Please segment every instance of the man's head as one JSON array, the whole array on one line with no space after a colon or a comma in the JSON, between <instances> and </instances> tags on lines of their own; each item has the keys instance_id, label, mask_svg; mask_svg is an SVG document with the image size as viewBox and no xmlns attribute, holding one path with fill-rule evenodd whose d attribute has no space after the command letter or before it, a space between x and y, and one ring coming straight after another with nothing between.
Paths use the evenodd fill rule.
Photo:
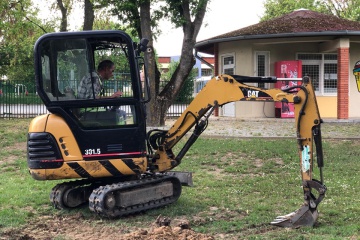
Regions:
<instances>
[{"instance_id":1,"label":"man's head","mask_svg":"<svg viewBox=\"0 0 360 240\"><path fill-rule=\"evenodd\" d=\"M101 78L105 80L106 80L110 79L113 75L113 74L115 67L114 63L112 61L108 60L105 60L99 63L97 71Z\"/></svg>"}]
</instances>

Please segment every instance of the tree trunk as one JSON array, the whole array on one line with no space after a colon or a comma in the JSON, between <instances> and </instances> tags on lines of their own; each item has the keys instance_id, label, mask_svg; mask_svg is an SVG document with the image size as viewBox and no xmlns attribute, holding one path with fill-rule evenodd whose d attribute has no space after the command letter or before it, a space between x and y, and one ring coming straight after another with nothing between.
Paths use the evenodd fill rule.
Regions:
<instances>
[{"instance_id":1,"label":"tree trunk","mask_svg":"<svg viewBox=\"0 0 360 240\"><path fill-rule=\"evenodd\" d=\"M84 21L83 30L91 30L93 29L93 25L95 16L94 11L94 6L91 0L84 0Z\"/></svg>"},{"instance_id":2,"label":"tree trunk","mask_svg":"<svg viewBox=\"0 0 360 240\"><path fill-rule=\"evenodd\" d=\"M67 31L67 9L64 5L62 1L63 0L57 0L57 4L61 12L61 16L60 31L63 32Z\"/></svg>"},{"instance_id":3,"label":"tree trunk","mask_svg":"<svg viewBox=\"0 0 360 240\"><path fill-rule=\"evenodd\" d=\"M147 122L149 126L159 126L160 122L157 120L159 120L160 106L158 99L159 86L160 74L157 67L156 63L156 59L153 44L153 34L151 28L151 15L150 0L142 1L142 4L140 5L141 33L141 37L149 39L148 48L145 54L145 61L147 64L147 69L150 87L150 97L151 99L147 106ZM164 125L164 123L161 124Z\"/></svg>"},{"instance_id":4,"label":"tree trunk","mask_svg":"<svg viewBox=\"0 0 360 240\"><path fill-rule=\"evenodd\" d=\"M190 73L195 63L195 59L193 55L193 49L196 42L196 38L200 29L206 10L207 1L202 2L202 6L198 10L194 17L194 21L191 21L191 14L189 1L183 0L180 7L180 11L173 14L181 14L180 18L184 20L182 25L184 34L184 38L182 48L180 59L180 63L168 83L160 93L159 90L160 74L156 65L155 56L153 45L153 35L151 29L150 0L146 0L141 3L140 8L141 30L141 36L149 40L148 49L145 54L145 62L147 63L148 75L150 86L150 95L151 99L147 106L148 114L147 124L150 126L163 126L165 123L167 111L176 98ZM168 3L178 5L178 1L174 1L173 3Z\"/></svg>"},{"instance_id":5,"label":"tree trunk","mask_svg":"<svg viewBox=\"0 0 360 240\"><path fill-rule=\"evenodd\" d=\"M203 19L205 15L207 2L204 5L198 12L192 22L191 17L189 2L184 0L181 6L181 10L182 16L184 20L183 27L184 36L180 59L180 63L172 76L169 82L159 94L156 99L150 107L153 115L154 113L158 114L153 118L150 119L154 121L153 124L157 124L161 126L165 124L166 117L166 113L169 108L173 103L179 93L190 73L196 61L193 55L193 49L196 42L196 38L202 24Z\"/></svg>"}]
</instances>

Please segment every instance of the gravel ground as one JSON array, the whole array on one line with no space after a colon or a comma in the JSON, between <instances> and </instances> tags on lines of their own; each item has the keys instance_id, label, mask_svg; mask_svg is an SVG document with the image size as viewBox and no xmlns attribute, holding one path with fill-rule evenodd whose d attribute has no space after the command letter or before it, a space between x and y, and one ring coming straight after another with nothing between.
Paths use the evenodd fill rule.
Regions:
<instances>
[{"instance_id":1,"label":"gravel ground","mask_svg":"<svg viewBox=\"0 0 360 240\"><path fill-rule=\"evenodd\" d=\"M265 118L256 118L240 119L225 117L214 117L210 117L207 129L203 132L202 136L227 137L252 138L256 137L271 138L276 138L285 137L289 138L296 137L295 120L293 119ZM348 139L359 138L360 123L360 119L343 120L331 119L323 119L323 124L321 125L322 135L323 138L340 138ZM167 119L165 129L170 128L174 123L176 119Z\"/></svg>"}]
</instances>

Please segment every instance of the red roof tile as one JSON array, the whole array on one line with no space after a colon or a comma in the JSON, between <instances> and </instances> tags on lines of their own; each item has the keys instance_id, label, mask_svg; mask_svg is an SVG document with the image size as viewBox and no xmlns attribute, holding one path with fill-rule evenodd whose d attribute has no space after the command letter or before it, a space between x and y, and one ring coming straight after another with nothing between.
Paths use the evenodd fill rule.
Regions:
<instances>
[{"instance_id":1,"label":"red roof tile","mask_svg":"<svg viewBox=\"0 0 360 240\"><path fill-rule=\"evenodd\" d=\"M304 9L300 9L285 15L243 28L227 33L211 38L212 39L225 38L230 37L234 37L244 35L262 35L275 34L288 33L311 32L338 31L343 31L347 30L354 31L360 31L360 22L343 19L339 18L335 16Z\"/></svg>"}]
</instances>

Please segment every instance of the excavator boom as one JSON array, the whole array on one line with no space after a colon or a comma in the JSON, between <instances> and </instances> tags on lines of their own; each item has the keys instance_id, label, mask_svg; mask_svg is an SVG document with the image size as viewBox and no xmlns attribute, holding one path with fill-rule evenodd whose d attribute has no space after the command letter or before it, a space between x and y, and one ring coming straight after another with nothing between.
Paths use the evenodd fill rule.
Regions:
<instances>
[{"instance_id":1,"label":"excavator boom","mask_svg":"<svg viewBox=\"0 0 360 240\"><path fill-rule=\"evenodd\" d=\"M274 101L290 103L294 103L295 113L295 124L302 181L305 202L299 210L289 215L279 217L274 220L272 224L285 227L312 226L315 222L318 216L317 209L318 205L325 195L326 188L323 184L322 168L323 166L323 158L321 142L321 132L320 125L322 121L320 117L315 94L311 83L309 77L303 77L303 85L280 90L281 89L263 89L245 84L244 82L273 82L277 80L273 78L259 78L239 76L221 75L210 80L189 106L169 130L170 131L155 134L155 139L151 139L152 145L157 151L153 156L153 161L152 169L162 172L166 172L180 164L182 158L201 133L204 131L207 125L207 120L215 108L230 102L239 101ZM194 131L187 141L176 157L171 150L185 134L194 127ZM321 173L321 181L313 179L313 154L315 150L313 146L315 140L317 156L317 163ZM312 189L318 191L318 199L311 193ZM161 144L155 145L156 141Z\"/></svg>"}]
</instances>

